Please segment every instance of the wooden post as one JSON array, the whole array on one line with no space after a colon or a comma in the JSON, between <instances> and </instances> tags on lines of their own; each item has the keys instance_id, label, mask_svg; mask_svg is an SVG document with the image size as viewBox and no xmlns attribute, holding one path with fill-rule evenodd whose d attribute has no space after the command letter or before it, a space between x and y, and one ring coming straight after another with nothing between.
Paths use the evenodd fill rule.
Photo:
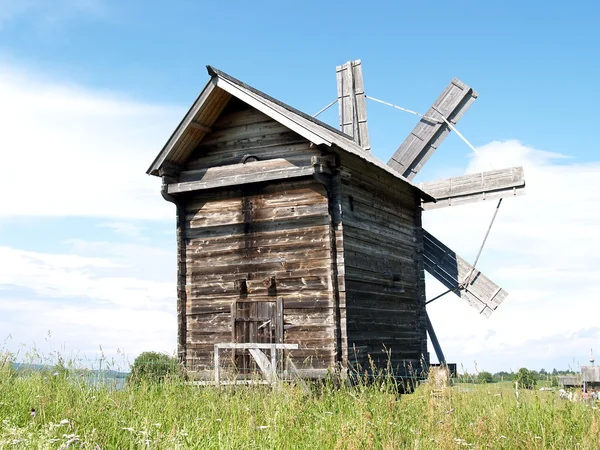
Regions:
<instances>
[{"instance_id":1,"label":"wooden post","mask_svg":"<svg viewBox=\"0 0 600 450\"><path fill-rule=\"evenodd\" d=\"M275 342L278 344L282 344L284 341L284 305L282 297L278 297L276 303L276 312L275 335ZM273 350L273 352L279 353L278 361L285 362L285 357L284 350ZM281 370L285 370L282 364ZM277 370L277 365L275 370Z\"/></svg>"},{"instance_id":2,"label":"wooden post","mask_svg":"<svg viewBox=\"0 0 600 450\"><path fill-rule=\"evenodd\" d=\"M438 340L436 335L429 317L426 312L427 326L427 330L428 332L437 357L440 364L446 364L446 360Z\"/></svg>"},{"instance_id":3,"label":"wooden post","mask_svg":"<svg viewBox=\"0 0 600 450\"><path fill-rule=\"evenodd\" d=\"M219 363L219 348L218 344L214 344L214 371L215 383L218 387L220 382Z\"/></svg>"}]
</instances>

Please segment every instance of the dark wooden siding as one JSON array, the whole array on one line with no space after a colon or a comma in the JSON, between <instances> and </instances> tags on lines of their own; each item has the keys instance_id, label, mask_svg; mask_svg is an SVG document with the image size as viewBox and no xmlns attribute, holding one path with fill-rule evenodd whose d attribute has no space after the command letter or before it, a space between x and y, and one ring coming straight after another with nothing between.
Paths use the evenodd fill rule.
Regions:
<instances>
[{"instance_id":1,"label":"dark wooden siding","mask_svg":"<svg viewBox=\"0 0 600 450\"><path fill-rule=\"evenodd\" d=\"M425 313L424 306L424 277L422 259L421 213L417 199L408 186L400 191L385 185L385 180L371 175L363 166L344 168L342 179L343 238L345 273L345 286L348 351L348 359L351 366L361 366L364 370L370 366L369 356L379 367L385 368L389 358L393 368L403 373L408 364L419 365L422 357L427 358Z\"/></svg>"},{"instance_id":2,"label":"dark wooden siding","mask_svg":"<svg viewBox=\"0 0 600 450\"><path fill-rule=\"evenodd\" d=\"M334 365L336 357L336 304L332 276L331 220L329 213L328 195L323 185L309 177L289 182L278 181L259 185L248 185L188 194L182 197L185 213L181 220L185 250L180 262L185 268L185 323L180 324L180 329L185 335L185 360L188 368L200 372L212 370L214 343L234 341L231 310L233 302L265 302L283 298L284 315L284 343L299 343L300 350L291 352L292 360L298 368L325 370ZM245 155L252 155L261 161L282 158L297 166L311 166L311 156L322 154L303 138L283 127L263 114L233 98L213 126L212 130L192 154L177 181L201 180L203 169L240 163ZM268 288L264 282L272 277L276 279L274 287ZM240 290L239 280L245 280L246 292Z\"/></svg>"},{"instance_id":3,"label":"dark wooden siding","mask_svg":"<svg viewBox=\"0 0 600 450\"><path fill-rule=\"evenodd\" d=\"M186 245L186 362L190 368L209 371L212 361L213 344L220 342L232 342L231 306L233 301L273 301L278 297L283 298L284 312L284 342L300 344L301 349L293 352L295 365L316 368L328 368L334 363L335 345L334 301L331 274L330 222L327 197L323 187L315 181L310 180L291 184L279 184L242 190L232 190L215 194L196 195L187 202L185 227ZM246 280L247 293L240 293L239 280ZM268 288L264 283L275 277L275 288Z\"/></svg>"}]
</instances>

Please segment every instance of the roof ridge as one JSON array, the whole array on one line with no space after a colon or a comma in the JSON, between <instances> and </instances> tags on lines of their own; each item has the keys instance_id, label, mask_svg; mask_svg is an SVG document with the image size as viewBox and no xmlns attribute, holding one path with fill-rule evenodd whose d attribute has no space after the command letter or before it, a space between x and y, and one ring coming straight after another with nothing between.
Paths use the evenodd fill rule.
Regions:
<instances>
[{"instance_id":1,"label":"roof ridge","mask_svg":"<svg viewBox=\"0 0 600 450\"><path fill-rule=\"evenodd\" d=\"M206 66L209 75L223 78L269 100L270 101L287 110L331 131L348 140L352 143L357 145L352 138L352 137L343 132L320 120L307 114L302 111L287 104L253 87L210 65Z\"/></svg>"}]
</instances>

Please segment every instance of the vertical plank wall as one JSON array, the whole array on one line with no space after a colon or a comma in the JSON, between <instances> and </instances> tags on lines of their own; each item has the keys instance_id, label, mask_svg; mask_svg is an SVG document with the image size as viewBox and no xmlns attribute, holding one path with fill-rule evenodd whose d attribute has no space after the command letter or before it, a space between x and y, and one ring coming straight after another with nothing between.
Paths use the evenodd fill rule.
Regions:
<instances>
[{"instance_id":1,"label":"vertical plank wall","mask_svg":"<svg viewBox=\"0 0 600 450\"><path fill-rule=\"evenodd\" d=\"M426 337L424 275L422 260L423 244L421 232L421 212L418 199L408 186L399 189L390 187L381 173L377 174L362 164L355 164L345 168L342 179L343 239L344 250L348 356L350 366L366 369L370 366L369 356L378 367L386 368L388 361L397 375L408 375L411 369L419 369L423 358L427 359L427 341Z\"/></svg>"}]
</instances>

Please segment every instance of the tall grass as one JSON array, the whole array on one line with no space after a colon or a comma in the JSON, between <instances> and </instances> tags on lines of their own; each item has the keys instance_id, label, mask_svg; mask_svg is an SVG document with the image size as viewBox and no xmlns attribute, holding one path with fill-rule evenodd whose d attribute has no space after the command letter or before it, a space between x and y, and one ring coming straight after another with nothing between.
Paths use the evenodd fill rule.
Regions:
<instances>
[{"instance_id":1,"label":"tall grass","mask_svg":"<svg viewBox=\"0 0 600 450\"><path fill-rule=\"evenodd\" d=\"M20 374L4 363L0 354L0 448L170 449L187 448L227 448L244 449L259 448L404 449L451 449L462 448L522 449L527 448L594 449L600 446L600 411L592 407L559 399L555 392L521 391L517 402L513 385L503 384L457 386L439 391L424 385L411 394L399 395L392 380L373 383L360 382L353 386L340 385L330 382L305 388L291 384L275 387L200 387L186 384L180 378L169 378L160 383L139 382L117 390L106 385L92 385L83 378L69 376L69 372L36 371Z\"/></svg>"}]
</instances>

